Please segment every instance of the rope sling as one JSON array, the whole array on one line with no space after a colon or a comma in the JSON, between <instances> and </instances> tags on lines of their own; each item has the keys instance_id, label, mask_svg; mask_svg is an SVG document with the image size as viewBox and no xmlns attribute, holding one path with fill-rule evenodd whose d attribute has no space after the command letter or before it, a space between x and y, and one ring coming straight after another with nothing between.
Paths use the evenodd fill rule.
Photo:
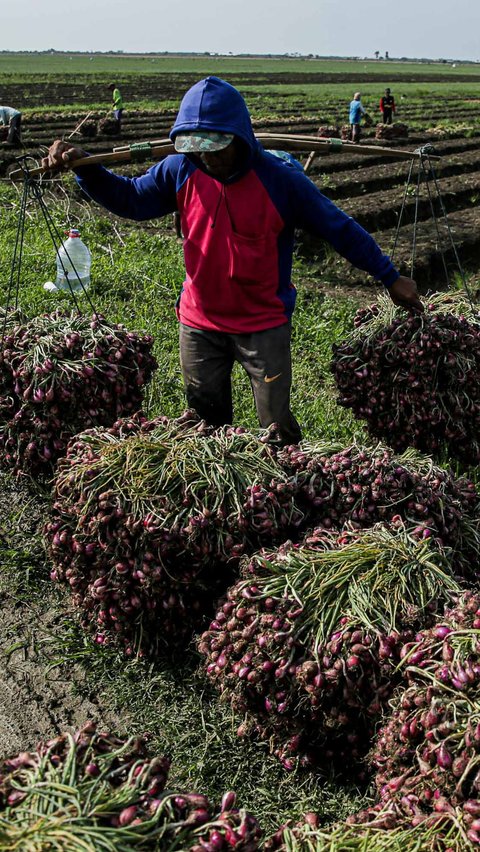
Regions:
<instances>
[{"instance_id":1,"label":"rope sling","mask_svg":"<svg viewBox=\"0 0 480 852\"><path fill-rule=\"evenodd\" d=\"M412 247L410 259L410 277L414 278L415 266L417 255L417 243L419 223L419 209L422 184L426 186L430 216L433 221L436 237L436 248L440 255L447 289L450 289L450 276L445 256L446 249L442 247L442 237L440 231L440 222L443 222L447 232L449 247L453 253L456 265L462 284L471 307L475 310L474 298L461 262L441 192L437 175L435 171L434 160L438 158L433 145L428 144L417 149L418 158L411 160L404 189L401 207L393 240L393 245L390 256L393 263L398 244L401 229L406 219L406 212L407 198L411 196L411 191L413 187L415 200L414 207L414 217L412 235ZM439 209L439 216L435 210L436 202Z\"/></svg>"},{"instance_id":2,"label":"rope sling","mask_svg":"<svg viewBox=\"0 0 480 852\"><path fill-rule=\"evenodd\" d=\"M33 177L27 163L28 157L24 156L16 159L23 173L23 186L21 195L20 208L13 251L10 275L7 287L6 307L2 330L1 342L4 342L6 333L8 312L10 305L16 312L19 308L19 297L23 256L25 232L26 212L29 199L37 203L44 220L57 257L62 267L68 287L68 293L72 300L78 314L82 316L82 311L76 295L81 291L85 297L95 317L99 319L97 311L65 246L64 250L74 275L80 286L75 292L69 277L70 273L65 267L59 250L63 243L63 238L50 213L44 199L45 187L37 178Z\"/></svg>"}]
</instances>

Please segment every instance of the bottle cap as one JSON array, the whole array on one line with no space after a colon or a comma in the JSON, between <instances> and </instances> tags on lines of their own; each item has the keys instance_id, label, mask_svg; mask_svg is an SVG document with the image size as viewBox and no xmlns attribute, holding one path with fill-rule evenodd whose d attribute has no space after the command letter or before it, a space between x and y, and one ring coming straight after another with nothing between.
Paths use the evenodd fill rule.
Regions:
<instances>
[{"instance_id":1,"label":"bottle cap","mask_svg":"<svg viewBox=\"0 0 480 852\"><path fill-rule=\"evenodd\" d=\"M65 231L65 232L68 236L73 238L76 237L80 238L80 233L78 229L72 228L68 231Z\"/></svg>"}]
</instances>

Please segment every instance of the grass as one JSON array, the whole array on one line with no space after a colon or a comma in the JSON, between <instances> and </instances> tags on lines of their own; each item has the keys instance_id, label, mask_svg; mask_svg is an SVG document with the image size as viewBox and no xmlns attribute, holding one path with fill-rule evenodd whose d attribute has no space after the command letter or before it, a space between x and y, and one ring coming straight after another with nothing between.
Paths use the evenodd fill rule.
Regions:
<instances>
[{"instance_id":1,"label":"grass","mask_svg":"<svg viewBox=\"0 0 480 852\"><path fill-rule=\"evenodd\" d=\"M89 671L88 689L97 692L103 703L117 712L131 734L149 732L153 751L173 755L169 786L203 792L217 803L225 791L231 789L237 791L240 803L259 817L266 832L272 831L288 818L298 817L307 810L316 810L326 822L348 815L353 808L364 806L368 796L353 784L340 785L329 775L322 777L301 773L285 773L274 756L269 754L269 743L240 738L235 734L240 720L234 717L229 707L219 702L218 696L197 672L198 661L193 648L179 659L165 658L149 664L136 660L128 662L108 649L99 649L70 621L66 620L57 635L46 638L45 651L51 665L69 666L82 661Z\"/></svg>"},{"instance_id":2,"label":"grass","mask_svg":"<svg viewBox=\"0 0 480 852\"><path fill-rule=\"evenodd\" d=\"M269 750L269 743L240 738L235 733L240 722L198 672L199 661L194 644L175 655L164 655L149 663L136 659L128 662L115 650L98 647L77 625L69 609L68 593L50 583L40 535L42 519L48 508L48 501L30 498L29 512L21 509L21 499L14 505L8 492L16 485L4 473L1 477L2 516L7 535L0 540L0 599L3 608L12 607L17 621L28 614L24 630L18 636L11 624L3 636L0 652L4 659L34 643L36 665L44 668L47 687L53 672L52 680L68 681L80 700L94 697L99 706L118 718L120 733L149 735L151 752L172 755L169 789L202 792L217 804L226 790L235 789L240 804L259 817L266 834L273 832L280 824L314 809L326 824L367 805L368 794L353 783L341 785L332 777L299 773L286 773ZM75 674L80 666L88 676L79 679ZM52 622L52 611L63 615ZM36 532L32 531L32 512L37 526ZM44 696L45 708L49 708L49 696ZM21 496L28 499L28 489Z\"/></svg>"}]
</instances>

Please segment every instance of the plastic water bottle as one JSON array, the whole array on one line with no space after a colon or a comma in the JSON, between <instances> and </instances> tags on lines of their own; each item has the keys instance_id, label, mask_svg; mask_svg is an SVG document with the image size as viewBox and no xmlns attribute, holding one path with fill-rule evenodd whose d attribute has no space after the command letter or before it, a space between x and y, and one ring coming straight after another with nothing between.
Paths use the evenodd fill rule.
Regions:
<instances>
[{"instance_id":1,"label":"plastic water bottle","mask_svg":"<svg viewBox=\"0 0 480 852\"><path fill-rule=\"evenodd\" d=\"M44 283L44 289L53 292L57 291L78 292L88 288L90 284L91 253L80 237L79 231L73 228L68 231L68 238L58 250L56 259L57 271L57 277L55 283L51 282Z\"/></svg>"}]
</instances>

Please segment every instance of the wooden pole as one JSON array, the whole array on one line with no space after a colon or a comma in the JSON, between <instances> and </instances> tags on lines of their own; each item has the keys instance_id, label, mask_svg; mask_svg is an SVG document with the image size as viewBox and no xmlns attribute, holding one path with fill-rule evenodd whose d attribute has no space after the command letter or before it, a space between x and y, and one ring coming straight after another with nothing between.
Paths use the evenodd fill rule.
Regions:
<instances>
[{"instance_id":1,"label":"wooden pole","mask_svg":"<svg viewBox=\"0 0 480 852\"><path fill-rule=\"evenodd\" d=\"M80 122L70 134L66 137L67 139L68 140L74 136L80 129L83 125L93 113L89 112Z\"/></svg>"},{"instance_id":2,"label":"wooden pole","mask_svg":"<svg viewBox=\"0 0 480 852\"><path fill-rule=\"evenodd\" d=\"M128 163L132 161L132 153L129 147L128 150L106 153L96 154L79 158L57 170L40 167L28 170L29 176L37 176L49 173L56 174L73 168L77 169L83 166L102 165L108 166L120 163ZM148 156L152 159L161 159L176 152L173 145L168 139L167 144L152 146ZM24 173L23 169L18 169L10 174L10 178L13 180L23 177Z\"/></svg>"},{"instance_id":3,"label":"wooden pole","mask_svg":"<svg viewBox=\"0 0 480 852\"><path fill-rule=\"evenodd\" d=\"M411 160L420 156L418 151L406 151L402 149L386 148L380 146L355 144L338 139L284 134L259 133L255 138L266 148L276 148L287 151L298 152L308 151L316 155L346 152L392 157L398 159ZM57 170L40 167L29 170L29 176L33 176L64 171L68 169L99 164L108 166L120 163L139 162L141 153L141 161L150 160L157 160L176 153L172 142L168 139L164 139L151 142L139 143L126 147L118 148L109 153L96 154L79 158ZM12 180L20 179L25 173L21 168L9 174ZM430 159L439 159L438 155L431 155Z\"/></svg>"},{"instance_id":4,"label":"wooden pole","mask_svg":"<svg viewBox=\"0 0 480 852\"><path fill-rule=\"evenodd\" d=\"M304 168L304 173L306 174L308 173L313 162L317 155L317 151L311 151L305 163Z\"/></svg>"}]
</instances>

